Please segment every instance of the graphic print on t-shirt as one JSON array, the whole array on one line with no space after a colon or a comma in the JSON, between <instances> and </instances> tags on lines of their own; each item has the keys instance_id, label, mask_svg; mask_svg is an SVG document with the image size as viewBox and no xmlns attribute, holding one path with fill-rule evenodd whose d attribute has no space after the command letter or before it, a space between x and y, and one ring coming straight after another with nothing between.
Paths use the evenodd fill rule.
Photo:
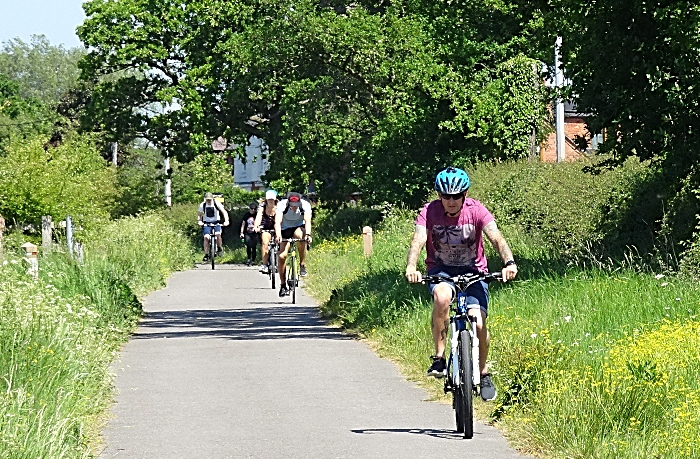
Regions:
<instances>
[{"instance_id":1,"label":"graphic print on t-shirt","mask_svg":"<svg viewBox=\"0 0 700 459\"><path fill-rule=\"evenodd\" d=\"M466 224L462 226L452 225L434 225L432 228L432 243L435 250L434 261L438 264L449 266L466 266L471 267L475 265L477 254L477 239L475 235L475 226L470 224Z\"/></svg>"}]
</instances>

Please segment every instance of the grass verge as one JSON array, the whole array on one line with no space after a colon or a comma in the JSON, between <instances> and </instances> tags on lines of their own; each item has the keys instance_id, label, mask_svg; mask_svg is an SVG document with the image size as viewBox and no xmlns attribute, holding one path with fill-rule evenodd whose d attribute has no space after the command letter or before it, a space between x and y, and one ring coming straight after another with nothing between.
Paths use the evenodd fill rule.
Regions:
<instances>
[{"instance_id":1,"label":"grass verge","mask_svg":"<svg viewBox=\"0 0 700 459\"><path fill-rule=\"evenodd\" d=\"M160 217L149 215L136 218L128 218L109 223L91 236L87 245L84 263L78 265L59 252L40 258L40 277L36 281L27 276L25 262L11 257L5 258L0 265L0 404L0 458L80 458L95 457L102 417L112 399L112 387L108 367L119 347L130 334L142 310L137 296L163 285L170 272L192 265L192 252L187 240L179 233L171 230Z\"/></svg>"}]
</instances>

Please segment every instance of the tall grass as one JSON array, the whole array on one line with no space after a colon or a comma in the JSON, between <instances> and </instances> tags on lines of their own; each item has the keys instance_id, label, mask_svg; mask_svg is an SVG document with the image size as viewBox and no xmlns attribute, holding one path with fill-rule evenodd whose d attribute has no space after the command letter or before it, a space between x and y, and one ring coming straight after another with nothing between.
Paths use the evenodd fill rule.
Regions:
<instances>
[{"instance_id":1,"label":"tall grass","mask_svg":"<svg viewBox=\"0 0 700 459\"><path fill-rule=\"evenodd\" d=\"M510 284L491 284L489 328L493 338L489 364L500 394L494 404L477 403L481 416L506 426L513 440L523 449L549 457L573 458L700 457L700 319L700 288L696 282L679 277L655 275L640 269L622 268L609 262L596 264L608 268L573 268L531 238L505 226L504 231L519 261L520 277ZM413 227L411 214L404 213L391 215L375 233L373 256L365 260L359 235L321 243L311 251L309 288L322 302L322 311L340 324L367 337L382 354L397 361L408 377L422 381L440 399L441 385L423 377L433 345L429 330L431 303L424 286L412 286L404 281L405 258ZM501 261L494 261L490 266L499 267Z\"/></svg>"},{"instance_id":2,"label":"tall grass","mask_svg":"<svg viewBox=\"0 0 700 459\"><path fill-rule=\"evenodd\" d=\"M93 234L87 245L84 264L77 264L58 252L40 259L40 278L36 281L27 276L25 262L9 257L0 263L0 458L81 458L94 457L99 439L100 422L112 396L108 366L118 348L132 330L141 311L138 296L163 284L169 272L192 265L192 251L185 237L169 229L162 218L151 215L112 222Z\"/></svg>"}]
</instances>

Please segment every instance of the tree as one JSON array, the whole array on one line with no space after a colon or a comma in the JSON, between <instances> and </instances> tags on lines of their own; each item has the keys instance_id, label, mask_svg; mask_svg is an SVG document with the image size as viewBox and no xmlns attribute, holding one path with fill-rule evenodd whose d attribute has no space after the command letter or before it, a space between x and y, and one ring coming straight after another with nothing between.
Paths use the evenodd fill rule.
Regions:
<instances>
[{"instance_id":1,"label":"tree","mask_svg":"<svg viewBox=\"0 0 700 459\"><path fill-rule=\"evenodd\" d=\"M76 85L80 72L78 68L78 62L85 54L84 50L77 48L65 49L62 45L52 46L44 35L32 35L30 43L26 43L18 38L12 39L4 42L0 51L0 73L19 84L19 94L22 98L36 100L48 106L55 106L60 100L63 95Z\"/></svg>"},{"instance_id":2,"label":"tree","mask_svg":"<svg viewBox=\"0 0 700 459\"><path fill-rule=\"evenodd\" d=\"M557 11L564 19L562 33L564 38L563 65L572 83L571 91L580 111L590 113L589 124L591 132L600 132L604 129L609 133L607 149L614 152L622 159L634 154L643 159L664 158L668 168L675 167L681 174L697 161L697 148L700 144L700 110L696 101L700 98L700 6L686 1L664 0L651 4L643 0L624 1L618 0L605 0L594 2L578 0L566 0Z\"/></svg>"},{"instance_id":3,"label":"tree","mask_svg":"<svg viewBox=\"0 0 700 459\"><path fill-rule=\"evenodd\" d=\"M84 78L97 83L87 117L115 138L141 136L184 161L209 148L209 141L221 135L237 144L245 144L250 134L263 138L270 149L272 168L266 179L282 179L301 189L312 178L326 197L340 199L350 191L363 190L367 199L418 202L433 174L446 164L480 158L513 158L528 155L531 134L544 119L545 100L533 62L525 57L526 46L517 37L520 32L536 30L537 23L529 19L527 8L481 1L468 8L443 4L399 2L350 6L305 0L291 4L277 0L194 1L188 2L129 0L110 1L94 0L85 4L87 19L78 34L90 51L81 65ZM505 26L499 20L517 13Z\"/></svg>"}]
</instances>

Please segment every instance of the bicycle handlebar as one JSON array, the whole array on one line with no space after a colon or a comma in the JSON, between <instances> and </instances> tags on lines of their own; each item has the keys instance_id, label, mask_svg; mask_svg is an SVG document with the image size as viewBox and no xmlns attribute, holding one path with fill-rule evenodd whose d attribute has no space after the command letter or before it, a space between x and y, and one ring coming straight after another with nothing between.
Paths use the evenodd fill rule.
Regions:
<instances>
[{"instance_id":1,"label":"bicycle handlebar","mask_svg":"<svg viewBox=\"0 0 700 459\"><path fill-rule=\"evenodd\" d=\"M208 222L202 222L202 226L212 227L219 226L219 225L223 226L223 223L215 222L216 223Z\"/></svg>"},{"instance_id":2,"label":"bicycle handlebar","mask_svg":"<svg viewBox=\"0 0 700 459\"><path fill-rule=\"evenodd\" d=\"M478 281L484 281L489 282L495 280L502 281L502 272L491 272L493 273L469 274L459 275L454 277L435 275L427 275L422 277L422 283L436 283L449 281L463 286L468 286Z\"/></svg>"}]
</instances>

